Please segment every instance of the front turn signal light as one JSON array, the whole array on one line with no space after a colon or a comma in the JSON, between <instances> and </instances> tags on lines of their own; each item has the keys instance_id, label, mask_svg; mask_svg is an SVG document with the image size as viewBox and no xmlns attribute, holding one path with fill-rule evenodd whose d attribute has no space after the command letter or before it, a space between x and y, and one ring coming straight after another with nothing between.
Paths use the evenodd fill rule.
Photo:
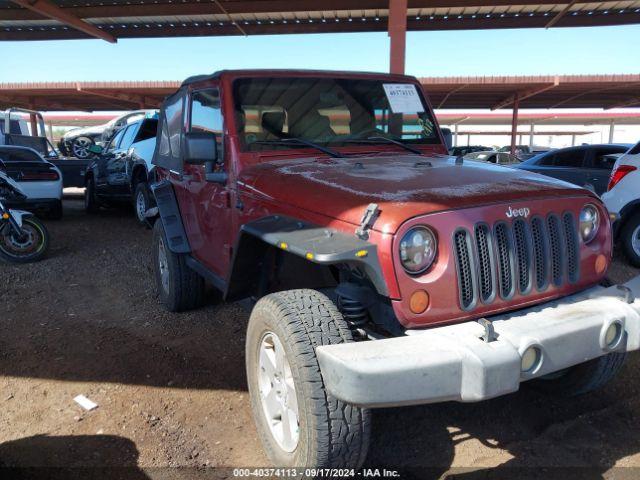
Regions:
<instances>
[{"instance_id":1,"label":"front turn signal light","mask_svg":"<svg viewBox=\"0 0 640 480\"><path fill-rule=\"evenodd\" d=\"M417 290L411 295L410 300L410 304L409 306L412 313L416 314L420 314L424 312L428 308L430 300L429 294L423 290Z\"/></svg>"}]
</instances>

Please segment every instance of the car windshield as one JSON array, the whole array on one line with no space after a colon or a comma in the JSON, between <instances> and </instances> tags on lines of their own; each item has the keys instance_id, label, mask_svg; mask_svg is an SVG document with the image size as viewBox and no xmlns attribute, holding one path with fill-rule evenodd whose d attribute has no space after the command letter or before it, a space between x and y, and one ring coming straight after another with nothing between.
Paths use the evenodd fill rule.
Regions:
<instances>
[{"instance_id":1,"label":"car windshield","mask_svg":"<svg viewBox=\"0 0 640 480\"><path fill-rule=\"evenodd\" d=\"M244 151L253 151L301 148L302 142L282 142L283 139L297 139L323 146L338 146L365 143L392 145L389 139L409 145L440 144L440 138L433 118L418 88L411 83L392 83L379 80L316 78L248 78L236 80L234 84L234 103L239 137Z\"/></svg>"}]
</instances>

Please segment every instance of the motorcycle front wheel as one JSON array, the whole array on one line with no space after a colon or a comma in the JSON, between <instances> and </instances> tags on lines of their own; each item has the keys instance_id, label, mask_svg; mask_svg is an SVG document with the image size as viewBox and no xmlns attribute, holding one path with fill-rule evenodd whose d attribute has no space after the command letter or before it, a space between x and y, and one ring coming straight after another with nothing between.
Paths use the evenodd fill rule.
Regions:
<instances>
[{"instance_id":1,"label":"motorcycle front wheel","mask_svg":"<svg viewBox=\"0 0 640 480\"><path fill-rule=\"evenodd\" d=\"M43 258L47 252L49 244L49 235L47 230L43 223L36 217L31 216L23 218L22 233L20 234L13 229L8 223L4 225L0 225L0 259L13 263L28 263L37 261Z\"/></svg>"}]
</instances>

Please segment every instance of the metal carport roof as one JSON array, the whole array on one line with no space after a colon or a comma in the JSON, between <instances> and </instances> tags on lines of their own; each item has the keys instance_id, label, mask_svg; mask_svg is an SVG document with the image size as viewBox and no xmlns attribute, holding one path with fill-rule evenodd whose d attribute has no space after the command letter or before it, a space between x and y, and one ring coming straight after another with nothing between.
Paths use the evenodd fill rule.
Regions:
<instances>
[{"instance_id":1,"label":"metal carport roof","mask_svg":"<svg viewBox=\"0 0 640 480\"><path fill-rule=\"evenodd\" d=\"M420 79L435 108L456 109L511 109L517 94L520 108L616 108L640 106L640 74L621 75L474 77L448 77L444 78L430 77ZM180 86L180 81L118 81L114 82L50 82L28 83L0 83L0 109L15 106L44 110L70 110L74 111L125 110L156 107L164 97L176 90Z\"/></svg>"},{"instance_id":2,"label":"metal carport roof","mask_svg":"<svg viewBox=\"0 0 640 480\"><path fill-rule=\"evenodd\" d=\"M392 22L388 22L393 0L282 0L276 1L256 0L0 0L0 40L40 40L90 38L94 37L112 41L123 38L244 35L385 31ZM408 0L406 14L406 28L411 31L513 28L538 28L619 25L640 23L640 1L564 1L533 0L515 1L492 0L485 2L474 0ZM403 3L398 11L405 12Z\"/></svg>"}]
</instances>

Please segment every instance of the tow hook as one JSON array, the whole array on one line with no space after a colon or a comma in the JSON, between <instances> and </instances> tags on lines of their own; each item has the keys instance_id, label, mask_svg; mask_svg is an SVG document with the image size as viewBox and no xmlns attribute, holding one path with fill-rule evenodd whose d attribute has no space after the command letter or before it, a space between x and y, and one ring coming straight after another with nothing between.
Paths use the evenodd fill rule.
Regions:
<instances>
[{"instance_id":1,"label":"tow hook","mask_svg":"<svg viewBox=\"0 0 640 480\"><path fill-rule=\"evenodd\" d=\"M371 202L366 209L361 219L360 225L355 232L358 237L363 240L367 240L369 236L368 232L373 226L380 213L380 211L377 204Z\"/></svg>"},{"instance_id":2,"label":"tow hook","mask_svg":"<svg viewBox=\"0 0 640 480\"><path fill-rule=\"evenodd\" d=\"M484 342L489 343L497 340L497 335L494 329L493 323L486 318L482 318L477 321L480 325L484 327L484 334L480 337Z\"/></svg>"},{"instance_id":3,"label":"tow hook","mask_svg":"<svg viewBox=\"0 0 640 480\"><path fill-rule=\"evenodd\" d=\"M624 300L627 304L631 304L635 302L635 297L631 289L625 285L616 285L616 287L624 296Z\"/></svg>"}]
</instances>

